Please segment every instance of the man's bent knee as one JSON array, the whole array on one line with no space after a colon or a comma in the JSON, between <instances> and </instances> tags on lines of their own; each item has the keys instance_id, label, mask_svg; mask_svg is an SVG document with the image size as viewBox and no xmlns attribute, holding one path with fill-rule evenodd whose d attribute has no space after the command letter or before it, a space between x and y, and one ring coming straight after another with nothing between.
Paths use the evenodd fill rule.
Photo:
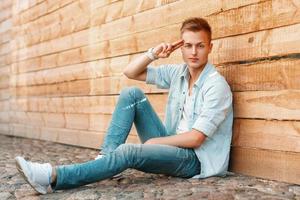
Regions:
<instances>
[{"instance_id":1,"label":"man's bent knee","mask_svg":"<svg viewBox=\"0 0 300 200\"><path fill-rule=\"evenodd\" d=\"M126 97L141 98L145 96L144 92L139 88L134 86L130 87L127 87L123 89L122 90L120 94L120 97Z\"/></svg>"}]
</instances>

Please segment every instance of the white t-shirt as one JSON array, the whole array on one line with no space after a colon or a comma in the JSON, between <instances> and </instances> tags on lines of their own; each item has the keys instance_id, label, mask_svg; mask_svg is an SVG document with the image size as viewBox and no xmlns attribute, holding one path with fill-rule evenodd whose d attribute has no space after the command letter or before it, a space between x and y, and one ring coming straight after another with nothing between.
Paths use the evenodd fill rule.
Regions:
<instances>
[{"instance_id":1,"label":"white t-shirt","mask_svg":"<svg viewBox=\"0 0 300 200\"><path fill-rule=\"evenodd\" d=\"M193 113L193 95L189 95L189 92L186 92L186 96L184 104L183 109L182 115L177 128L177 133L181 133L189 131L189 127L188 123L192 117Z\"/></svg>"}]
</instances>

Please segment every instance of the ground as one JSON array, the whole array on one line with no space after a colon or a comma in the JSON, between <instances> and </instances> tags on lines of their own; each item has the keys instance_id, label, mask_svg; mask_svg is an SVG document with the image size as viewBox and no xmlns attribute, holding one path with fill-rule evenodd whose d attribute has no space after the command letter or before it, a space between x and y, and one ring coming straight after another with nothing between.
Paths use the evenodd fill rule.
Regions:
<instances>
[{"instance_id":1,"label":"ground","mask_svg":"<svg viewBox=\"0 0 300 200\"><path fill-rule=\"evenodd\" d=\"M147 174L134 170L127 170L123 172L121 177L107 180L70 190L61 191L45 195L38 195L23 179L16 169L15 165L14 156L21 155L33 161L44 162L49 162L54 165L61 164L67 164L87 161L94 158L97 154L96 150L65 145L50 142L0 135L0 200L13 199L66 199L70 200L77 199L149 199L186 199L190 200L195 199L212 199L220 200L243 199L247 200L254 199L276 200L283 199L291 199L300 200L300 186L286 183L261 179L253 177L235 174L231 174L224 178L214 177L202 180L194 179L185 179L170 177L162 175Z\"/></svg>"}]
</instances>

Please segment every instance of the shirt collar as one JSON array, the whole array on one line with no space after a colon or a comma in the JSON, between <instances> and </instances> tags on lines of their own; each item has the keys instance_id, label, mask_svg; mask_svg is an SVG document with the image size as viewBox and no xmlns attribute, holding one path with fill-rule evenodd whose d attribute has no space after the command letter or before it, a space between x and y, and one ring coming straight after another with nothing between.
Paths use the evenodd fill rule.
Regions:
<instances>
[{"instance_id":1,"label":"shirt collar","mask_svg":"<svg viewBox=\"0 0 300 200\"><path fill-rule=\"evenodd\" d=\"M207 62L204 68L200 74L196 82L195 83L196 86L200 88L204 80L206 79L208 72L212 70L212 65L208 62ZM181 78L185 78L187 81L189 78L189 73L187 64L185 64L185 67L183 71L180 76Z\"/></svg>"}]
</instances>

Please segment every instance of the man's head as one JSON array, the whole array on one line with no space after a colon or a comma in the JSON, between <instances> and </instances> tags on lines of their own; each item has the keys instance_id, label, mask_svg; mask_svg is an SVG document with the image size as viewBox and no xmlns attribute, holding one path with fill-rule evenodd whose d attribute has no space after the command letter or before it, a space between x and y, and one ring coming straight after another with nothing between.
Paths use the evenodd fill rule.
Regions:
<instances>
[{"instance_id":1,"label":"man's head","mask_svg":"<svg viewBox=\"0 0 300 200\"><path fill-rule=\"evenodd\" d=\"M181 29L180 28L181 33L181 37L184 41L184 43L182 47L181 48L183 59L188 65L190 67L194 69L198 68L202 68L206 64L208 59L208 55L211 51L212 47L211 38L211 28L207 21L205 19L201 18L189 18L183 22Z\"/></svg>"}]
</instances>

